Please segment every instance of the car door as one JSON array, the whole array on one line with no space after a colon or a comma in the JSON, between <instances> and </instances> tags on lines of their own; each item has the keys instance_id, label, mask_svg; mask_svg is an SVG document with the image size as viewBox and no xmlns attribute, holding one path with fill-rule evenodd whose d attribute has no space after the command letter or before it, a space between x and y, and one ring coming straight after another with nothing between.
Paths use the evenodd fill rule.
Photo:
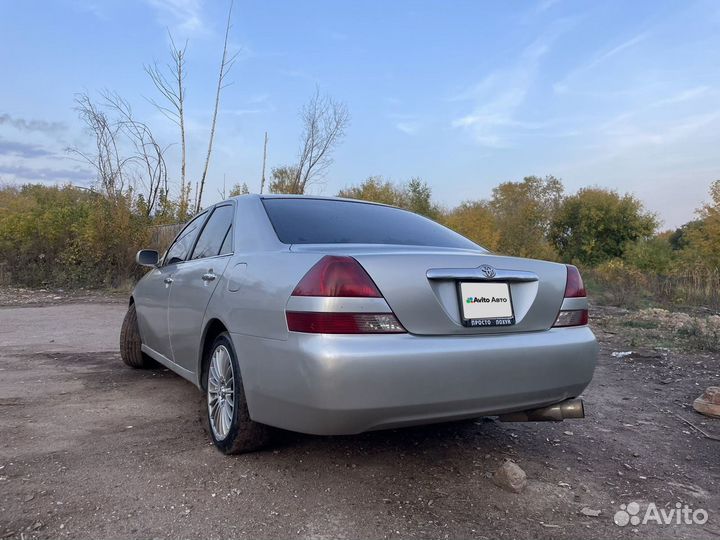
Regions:
<instances>
[{"instance_id":1,"label":"car door","mask_svg":"<svg viewBox=\"0 0 720 540\"><path fill-rule=\"evenodd\" d=\"M141 280L135 293L135 301L140 333L144 346L172 361L170 346L168 320L168 302L175 274L179 268L189 256L202 225L208 213L204 212L190 221L180 232L166 253L158 267L153 269Z\"/></svg>"},{"instance_id":2,"label":"car door","mask_svg":"<svg viewBox=\"0 0 720 540\"><path fill-rule=\"evenodd\" d=\"M204 226L188 259L180 265L174 274L169 300L168 314L172 360L181 367L190 371L195 371L200 351L203 318L210 299L232 255L232 226L234 215L234 206L231 202L216 206Z\"/></svg>"}]
</instances>

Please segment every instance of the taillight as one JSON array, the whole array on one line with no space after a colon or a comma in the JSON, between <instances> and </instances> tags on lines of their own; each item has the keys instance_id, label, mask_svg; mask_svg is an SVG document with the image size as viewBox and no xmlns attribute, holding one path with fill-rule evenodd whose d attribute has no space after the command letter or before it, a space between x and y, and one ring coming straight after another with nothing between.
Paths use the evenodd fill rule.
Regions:
<instances>
[{"instance_id":1,"label":"taillight","mask_svg":"<svg viewBox=\"0 0 720 540\"><path fill-rule=\"evenodd\" d=\"M360 264L351 256L325 256L309 270L294 289L286 312L287 324L290 331L309 333L340 334L396 333L405 333L406 331L387 304L374 282ZM308 297L335 298L353 299L346 302L319 303ZM363 303L364 298L369 300Z\"/></svg>"},{"instance_id":2,"label":"taillight","mask_svg":"<svg viewBox=\"0 0 720 540\"><path fill-rule=\"evenodd\" d=\"M561 310L553 327L565 327L586 325L588 322L589 316L587 308L580 310Z\"/></svg>"},{"instance_id":3,"label":"taillight","mask_svg":"<svg viewBox=\"0 0 720 540\"><path fill-rule=\"evenodd\" d=\"M367 273L357 261L351 257L337 256L325 256L311 268L294 289L292 296L346 297L381 297L381 294Z\"/></svg>"},{"instance_id":4,"label":"taillight","mask_svg":"<svg viewBox=\"0 0 720 540\"><path fill-rule=\"evenodd\" d=\"M566 265L567 271L567 278L564 297L567 298L571 298L586 297L587 295L579 270L574 265Z\"/></svg>"},{"instance_id":5,"label":"taillight","mask_svg":"<svg viewBox=\"0 0 720 540\"><path fill-rule=\"evenodd\" d=\"M394 333L405 333L404 329L393 313L352 313L332 312L328 313L322 312L286 312L289 330L298 332L311 333L340 334Z\"/></svg>"},{"instance_id":6,"label":"taillight","mask_svg":"<svg viewBox=\"0 0 720 540\"><path fill-rule=\"evenodd\" d=\"M571 308L571 303L564 302L553 326L556 327L563 327L582 326L588 324L589 315L587 307L587 300L574 309L564 309ZM567 271L566 285L564 295L564 299L579 299L582 303L582 299L586 299L587 295L579 270L574 265L566 265Z\"/></svg>"},{"instance_id":7,"label":"taillight","mask_svg":"<svg viewBox=\"0 0 720 540\"><path fill-rule=\"evenodd\" d=\"M397 334L407 332L397 319L373 281L360 263L351 257L341 257L334 255L327 255L316 263L300 281L293 292L285 313L289 330L293 332L303 332L313 334ZM323 302L323 298L346 298L345 302Z\"/></svg>"}]
</instances>

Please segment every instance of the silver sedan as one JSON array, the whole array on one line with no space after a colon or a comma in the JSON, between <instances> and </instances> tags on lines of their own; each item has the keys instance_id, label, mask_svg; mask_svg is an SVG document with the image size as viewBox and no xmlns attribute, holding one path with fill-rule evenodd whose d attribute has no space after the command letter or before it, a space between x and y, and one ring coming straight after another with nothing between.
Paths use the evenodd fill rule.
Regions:
<instances>
[{"instance_id":1,"label":"silver sedan","mask_svg":"<svg viewBox=\"0 0 720 540\"><path fill-rule=\"evenodd\" d=\"M583 417L582 401L577 398L592 379L597 353L596 339L588 326L588 302L580 275L574 266L493 254L458 234L424 217L391 206L332 198L246 195L218 203L190 220L163 256L152 250L139 251L136 262L151 269L135 287L121 332L121 353L126 364L139 368L162 364L199 387L206 395L208 429L216 446L225 453L251 451L269 443L274 427L314 434L342 434L483 416L498 416L504 420L555 420Z\"/></svg>"}]
</instances>

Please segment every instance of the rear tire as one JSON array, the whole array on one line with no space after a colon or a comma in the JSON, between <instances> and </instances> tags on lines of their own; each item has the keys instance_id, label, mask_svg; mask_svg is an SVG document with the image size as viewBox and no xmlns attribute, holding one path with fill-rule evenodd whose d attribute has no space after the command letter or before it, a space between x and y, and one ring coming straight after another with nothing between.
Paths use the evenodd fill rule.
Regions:
<instances>
[{"instance_id":1,"label":"rear tire","mask_svg":"<svg viewBox=\"0 0 720 540\"><path fill-rule=\"evenodd\" d=\"M130 367L138 369L145 369L157 367L157 363L142 352L142 343L139 332L136 311L134 303L129 306L122 325L120 337L120 351L123 362Z\"/></svg>"},{"instance_id":2,"label":"rear tire","mask_svg":"<svg viewBox=\"0 0 720 540\"><path fill-rule=\"evenodd\" d=\"M253 421L250 417L238 362L229 334L225 332L217 337L209 351L204 383L206 389L205 404L208 431L215 446L222 452L229 455L255 451L268 445L272 441L273 430L269 426Z\"/></svg>"}]
</instances>

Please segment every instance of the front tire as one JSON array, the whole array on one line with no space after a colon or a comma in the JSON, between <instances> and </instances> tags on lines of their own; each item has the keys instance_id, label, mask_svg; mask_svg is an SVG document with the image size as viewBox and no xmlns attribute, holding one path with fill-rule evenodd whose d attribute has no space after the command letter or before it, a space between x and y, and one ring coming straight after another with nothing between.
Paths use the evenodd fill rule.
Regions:
<instances>
[{"instance_id":1,"label":"front tire","mask_svg":"<svg viewBox=\"0 0 720 540\"><path fill-rule=\"evenodd\" d=\"M136 310L133 302L129 307L122 325L120 337L120 351L123 362L130 367L138 369L147 369L157 367L157 363L142 352L142 341L139 333Z\"/></svg>"},{"instance_id":2,"label":"front tire","mask_svg":"<svg viewBox=\"0 0 720 540\"><path fill-rule=\"evenodd\" d=\"M238 454L257 450L269 444L272 433L270 427L253 421L250 417L238 362L229 334L225 332L217 337L210 349L205 379L208 430L216 447L225 454Z\"/></svg>"}]
</instances>

